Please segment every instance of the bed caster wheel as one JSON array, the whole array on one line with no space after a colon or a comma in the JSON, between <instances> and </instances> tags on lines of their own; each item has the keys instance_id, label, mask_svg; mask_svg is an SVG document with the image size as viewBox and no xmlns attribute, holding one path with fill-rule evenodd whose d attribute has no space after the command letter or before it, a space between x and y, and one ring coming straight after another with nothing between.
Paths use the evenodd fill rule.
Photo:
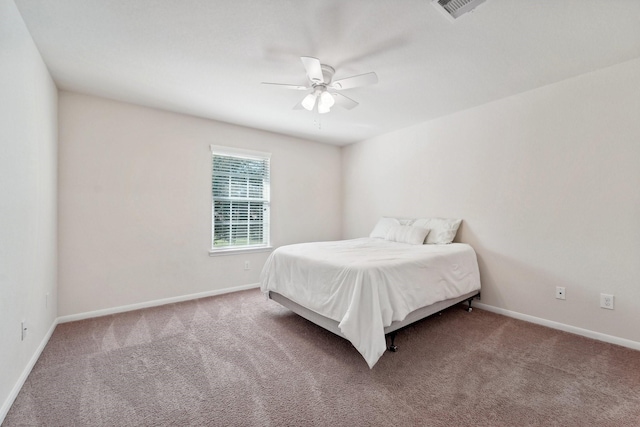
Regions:
<instances>
[{"instance_id":1,"label":"bed caster wheel","mask_svg":"<svg viewBox=\"0 0 640 427\"><path fill-rule=\"evenodd\" d=\"M472 312L472 308L470 307L468 308L467 309L468 312Z\"/></svg>"},{"instance_id":2,"label":"bed caster wheel","mask_svg":"<svg viewBox=\"0 0 640 427\"><path fill-rule=\"evenodd\" d=\"M388 348L389 351L393 352L397 352L398 348L396 345L390 345Z\"/></svg>"}]
</instances>

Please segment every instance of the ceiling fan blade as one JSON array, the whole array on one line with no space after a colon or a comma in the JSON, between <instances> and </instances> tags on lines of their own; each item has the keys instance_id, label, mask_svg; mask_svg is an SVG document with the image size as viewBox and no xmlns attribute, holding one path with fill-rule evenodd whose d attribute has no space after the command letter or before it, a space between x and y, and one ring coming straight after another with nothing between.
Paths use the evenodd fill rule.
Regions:
<instances>
[{"instance_id":1,"label":"ceiling fan blade","mask_svg":"<svg viewBox=\"0 0 640 427\"><path fill-rule=\"evenodd\" d=\"M304 66L306 70L308 78L315 83L320 82L324 82L324 78L322 72L320 60L316 58L303 56L301 59Z\"/></svg>"},{"instance_id":2,"label":"ceiling fan blade","mask_svg":"<svg viewBox=\"0 0 640 427\"><path fill-rule=\"evenodd\" d=\"M340 106L343 108L350 110L354 108L359 105L359 103L348 97L342 94L338 93L332 93L333 96L335 100L335 104Z\"/></svg>"},{"instance_id":3,"label":"ceiling fan blade","mask_svg":"<svg viewBox=\"0 0 640 427\"><path fill-rule=\"evenodd\" d=\"M282 87L287 89L300 90L305 90L309 89L309 87L298 85L285 84L277 83L262 82L261 84L266 85L272 85Z\"/></svg>"},{"instance_id":4,"label":"ceiling fan blade","mask_svg":"<svg viewBox=\"0 0 640 427\"><path fill-rule=\"evenodd\" d=\"M370 72L363 74L349 77L335 81L328 87L338 90L347 89L369 85L378 83L378 78L375 72Z\"/></svg>"}]
</instances>

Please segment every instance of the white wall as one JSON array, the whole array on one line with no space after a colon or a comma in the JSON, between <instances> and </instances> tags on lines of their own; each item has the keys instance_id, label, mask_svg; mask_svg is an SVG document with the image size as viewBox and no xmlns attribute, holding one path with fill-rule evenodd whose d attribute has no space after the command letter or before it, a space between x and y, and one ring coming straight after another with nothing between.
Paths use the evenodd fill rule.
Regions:
<instances>
[{"instance_id":1,"label":"white wall","mask_svg":"<svg viewBox=\"0 0 640 427\"><path fill-rule=\"evenodd\" d=\"M258 283L260 271L268 252L209 257L211 225L211 144L231 146L271 153L271 218L273 246L305 241L338 239L341 232L341 150L336 147L231 125L68 92L61 92L59 104L59 235L59 314L63 316ZM243 270L245 260L250 260L251 271Z\"/></svg>"},{"instance_id":2,"label":"white wall","mask_svg":"<svg viewBox=\"0 0 640 427\"><path fill-rule=\"evenodd\" d=\"M482 282L482 302L496 307L640 343L640 311L637 307L640 295L640 64L638 59L346 147L343 158L344 196L344 234L346 238L367 235L380 215L462 217L464 221L457 240L472 244L478 252ZM615 294L615 311L598 308L600 292ZM566 286L566 301L555 300L555 286Z\"/></svg>"},{"instance_id":3,"label":"white wall","mask_svg":"<svg viewBox=\"0 0 640 427\"><path fill-rule=\"evenodd\" d=\"M56 318L56 183L57 90L29 34L13 0L0 0L0 423L6 414L33 360ZM28 331L26 339L21 341L20 326L23 319L27 321ZM48 308L45 299L47 292L50 297Z\"/></svg>"}]
</instances>

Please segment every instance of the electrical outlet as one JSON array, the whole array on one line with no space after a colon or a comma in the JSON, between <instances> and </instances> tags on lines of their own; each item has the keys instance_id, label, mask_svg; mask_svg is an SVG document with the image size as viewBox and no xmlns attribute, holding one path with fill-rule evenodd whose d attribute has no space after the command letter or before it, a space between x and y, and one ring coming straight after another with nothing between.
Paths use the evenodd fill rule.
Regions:
<instances>
[{"instance_id":1,"label":"electrical outlet","mask_svg":"<svg viewBox=\"0 0 640 427\"><path fill-rule=\"evenodd\" d=\"M556 299L565 300L566 298L566 292L565 287L556 286Z\"/></svg>"},{"instance_id":2,"label":"electrical outlet","mask_svg":"<svg viewBox=\"0 0 640 427\"><path fill-rule=\"evenodd\" d=\"M244 270L250 270L250 260L249 262L248 260L244 262Z\"/></svg>"},{"instance_id":3,"label":"electrical outlet","mask_svg":"<svg viewBox=\"0 0 640 427\"><path fill-rule=\"evenodd\" d=\"M27 335L27 329L26 322L24 319L21 323L21 341L24 341Z\"/></svg>"},{"instance_id":4,"label":"electrical outlet","mask_svg":"<svg viewBox=\"0 0 640 427\"><path fill-rule=\"evenodd\" d=\"M614 295L608 294L600 294L600 307L603 308L613 310L614 308Z\"/></svg>"}]
</instances>

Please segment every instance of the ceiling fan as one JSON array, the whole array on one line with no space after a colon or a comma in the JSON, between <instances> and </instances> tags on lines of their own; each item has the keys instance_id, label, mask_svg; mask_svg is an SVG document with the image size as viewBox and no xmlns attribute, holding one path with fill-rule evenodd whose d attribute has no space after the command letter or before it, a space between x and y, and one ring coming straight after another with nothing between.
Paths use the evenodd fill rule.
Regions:
<instances>
[{"instance_id":1,"label":"ceiling fan","mask_svg":"<svg viewBox=\"0 0 640 427\"><path fill-rule=\"evenodd\" d=\"M309 82L308 86L263 82L262 84L279 86L289 89L310 91L293 109L303 108L309 111L313 111L317 103L317 111L321 114L328 113L333 105L338 105L347 109L354 109L359 103L337 91L374 84L378 82L378 78L375 72L371 72L353 76L334 81L332 80L335 73L335 68L321 63L318 58L302 56L301 59L306 71Z\"/></svg>"}]
</instances>

